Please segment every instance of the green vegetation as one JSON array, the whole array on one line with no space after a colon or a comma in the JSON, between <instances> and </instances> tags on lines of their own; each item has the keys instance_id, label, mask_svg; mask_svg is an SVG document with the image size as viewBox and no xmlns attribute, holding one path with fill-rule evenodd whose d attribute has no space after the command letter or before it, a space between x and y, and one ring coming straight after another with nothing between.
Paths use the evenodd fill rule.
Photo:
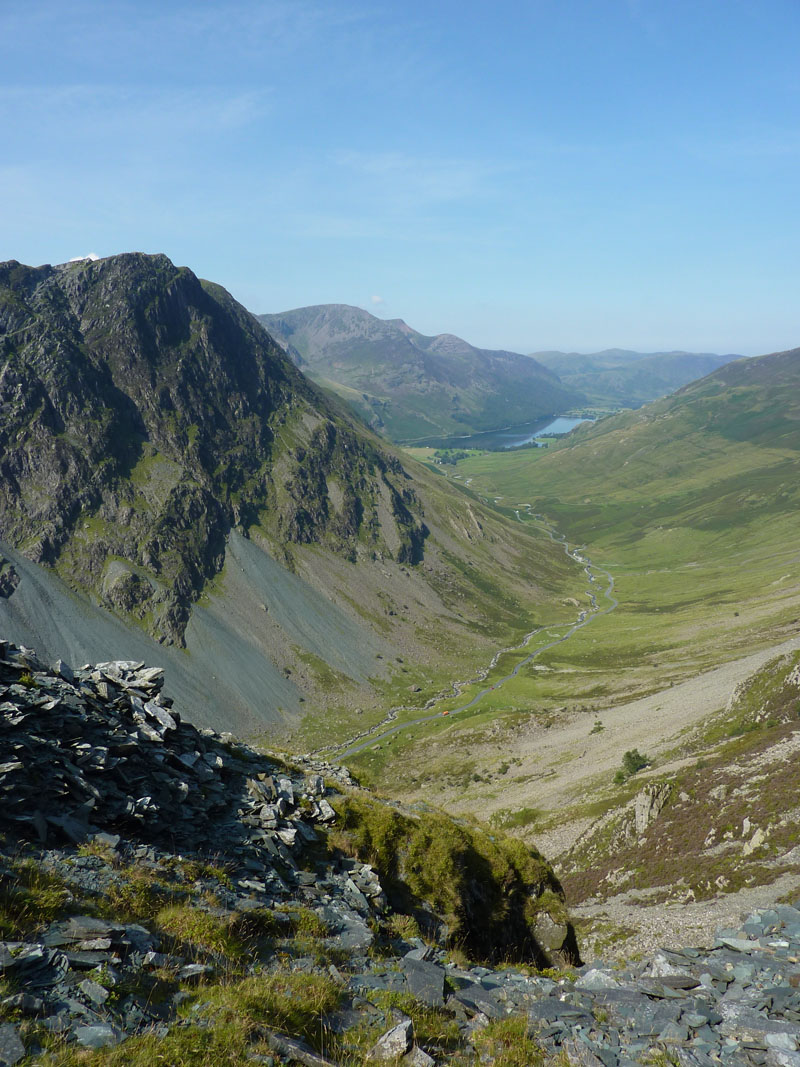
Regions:
<instances>
[{"instance_id":1,"label":"green vegetation","mask_svg":"<svg viewBox=\"0 0 800 1067\"><path fill-rule=\"evenodd\" d=\"M495 1067L542 1067L545 1060L542 1050L529 1035L527 1018L518 1016L513 1016L508 1018L491 1022L483 1029L476 1032L474 1040L476 1049L482 1062L490 1063Z\"/></svg>"},{"instance_id":2,"label":"green vegetation","mask_svg":"<svg viewBox=\"0 0 800 1067\"><path fill-rule=\"evenodd\" d=\"M455 465L461 460L469 458L470 452L466 450L454 449L438 449L433 452L433 458L435 462L441 465Z\"/></svg>"},{"instance_id":3,"label":"green vegetation","mask_svg":"<svg viewBox=\"0 0 800 1067\"><path fill-rule=\"evenodd\" d=\"M30 859L23 858L11 862L7 869L0 868L0 939L9 940L20 939L40 931L66 910L74 899L70 889L63 880L43 869L41 865Z\"/></svg>"},{"instance_id":4,"label":"green vegetation","mask_svg":"<svg viewBox=\"0 0 800 1067\"><path fill-rule=\"evenodd\" d=\"M795 680L800 652L774 659L741 686L730 706L686 742L696 760L667 779L671 786L670 801L642 836L629 834L631 813L622 806L630 798L628 792L596 830L581 841L580 855L566 857L564 881L569 900L578 902L606 891L646 890L663 900L706 899L750 886L771 884L784 874L800 872L796 856L800 802L793 760L786 758L786 746L796 734L800 691Z\"/></svg>"},{"instance_id":5,"label":"green vegetation","mask_svg":"<svg viewBox=\"0 0 800 1067\"><path fill-rule=\"evenodd\" d=\"M621 784L638 772L651 764L651 760L636 749L625 751L623 757L621 769L616 772L614 779L616 784Z\"/></svg>"},{"instance_id":6,"label":"green vegetation","mask_svg":"<svg viewBox=\"0 0 800 1067\"><path fill-rule=\"evenodd\" d=\"M361 309L344 305L322 305L258 317L270 333L301 355L303 372L344 398L365 421L396 441L457 435L520 423L569 408L581 399L579 393L564 387L528 356L479 350L461 339L426 337L409 328L379 320Z\"/></svg>"},{"instance_id":7,"label":"green vegetation","mask_svg":"<svg viewBox=\"0 0 800 1067\"><path fill-rule=\"evenodd\" d=\"M565 956L572 954L571 941L566 932L568 922L559 883L543 858L518 840L484 830L474 822L458 821L432 810L405 811L362 793L351 793L336 799L335 806L341 820L332 836L332 845L374 866L395 909L412 914L423 928L431 925L432 911L444 917L451 942L482 958L527 958L547 965L546 953L536 939L536 924L539 914L545 912L557 923L565 924Z\"/></svg>"},{"instance_id":8,"label":"green vegetation","mask_svg":"<svg viewBox=\"0 0 800 1067\"><path fill-rule=\"evenodd\" d=\"M407 993L378 991L372 995L372 1001L386 1011L394 1009L411 1018L414 1025L415 1041L424 1047L434 1046L450 1052L460 1045L460 1032L453 1012L446 1008L436 1008L425 1005Z\"/></svg>"},{"instance_id":9,"label":"green vegetation","mask_svg":"<svg viewBox=\"0 0 800 1067\"><path fill-rule=\"evenodd\" d=\"M266 1029L279 1031L304 1040L319 1052L326 1053L337 1051L337 1039L324 1025L324 1016L339 1007L342 988L330 977L318 974L295 973L280 969L273 972L227 983L205 985L200 995L206 1027L174 1025L166 1036L147 1036L131 1038L118 1047L91 1052L73 1047L54 1050L37 1061L44 1067L160 1067L203 1067L210 1063L224 1067L245 1067L256 1056L270 1054ZM188 1003L200 1003L197 993L193 993Z\"/></svg>"},{"instance_id":10,"label":"green vegetation","mask_svg":"<svg viewBox=\"0 0 800 1067\"><path fill-rule=\"evenodd\" d=\"M540 810L530 807L525 806L515 809L502 809L492 814L490 821L492 825L505 830L516 829L531 826L540 820L542 815Z\"/></svg>"},{"instance_id":11,"label":"green vegetation","mask_svg":"<svg viewBox=\"0 0 800 1067\"><path fill-rule=\"evenodd\" d=\"M521 501L550 519L573 543L584 544L591 559L612 571L619 608L599 619L538 661L554 670L537 678L533 690L521 678L512 688L541 706L577 705L589 700L604 706L636 697L780 639L794 626L800 602L800 591L792 576L800 491L798 480L800 360L769 358L728 365L714 375L640 411L621 414L584 428L547 451L476 455L458 465L476 490L509 512Z\"/></svg>"}]
</instances>

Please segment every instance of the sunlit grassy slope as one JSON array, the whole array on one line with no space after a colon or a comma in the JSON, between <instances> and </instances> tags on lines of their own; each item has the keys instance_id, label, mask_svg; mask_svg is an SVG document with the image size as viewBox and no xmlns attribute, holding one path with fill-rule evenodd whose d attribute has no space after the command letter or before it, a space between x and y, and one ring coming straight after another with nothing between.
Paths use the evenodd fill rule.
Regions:
<instances>
[{"instance_id":1,"label":"sunlit grassy slope","mask_svg":"<svg viewBox=\"0 0 800 1067\"><path fill-rule=\"evenodd\" d=\"M352 761L388 787L405 790L445 776L459 777L464 786L487 768L473 765L476 745L487 738L513 746L514 731L533 716L543 722L564 708L593 712L668 687L671 683L773 643L797 631L800 618L800 349L786 353L733 363L672 396L637 411L613 416L545 449L479 454L458 463L453 475L502 510L530 523L525 506L553 522L574 543L585 545L587 556L613 573L619 606L541 657L459 721L444 721L435 733L445 732L448 745L425 748L426 727Z\"/></svg>"},{"instance_id":2,"label":"sunlit grassy slope","mask_svg":"<svg viewBox=\"0 0 800 1067\"><path fill-rule=\"evenodd\" d=\"M488 454L459 463L458 471L472 486L510 506L525 502L554 521L571 540L586 544L590 557L611 569L621 607L553 654L560 663L611 674L591 688L594 697L626 688L613 671L636 672L658 665L662 681L776 639L796 625L800 611L800 481L800 349L786 353L737 362L640 411L621 414L584 429L556 447L502 455Z\"/></svg>"}]
</instances>

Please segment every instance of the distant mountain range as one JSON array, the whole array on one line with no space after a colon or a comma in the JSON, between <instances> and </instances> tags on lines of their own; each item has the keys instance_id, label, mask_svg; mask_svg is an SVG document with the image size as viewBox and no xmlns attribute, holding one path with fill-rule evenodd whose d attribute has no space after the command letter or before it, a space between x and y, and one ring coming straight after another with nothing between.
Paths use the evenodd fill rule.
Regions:
<instances>
[{"instance_id":1,"label":"distant mountain range","mask_svg":"<svg viewBox=\"0 0 800 1067\"><path fill-rule=\"evenodd\" d=\"M645 353L620 349L610 349L591 354L567 353L556 351L534 352L532 357L556 374L564 384L585 395L591 405L606 408L635 408L673 392L685 384L705 376L724 364L742 357L730 354L694 353L680 351Z\"/></svg>"},{"instance_id":2,"label":"distant mountain range","mask_svg":"<svg viewBox=\"0 0 800 1067\"><path fill-rule=\"evenodd\" d=\"M560 381L557 375L529 357L513 352L484 350L448 333L430 337L415 331L400 319L382 320L355 306L333 304L301 308L277 314L259 315L259 320L302 370L315 381L339 393L367 423L397 442L408 442L428 437L464 434L516 424L559 413L586 402L580 391Z\"/></svg>"}]
</instances>

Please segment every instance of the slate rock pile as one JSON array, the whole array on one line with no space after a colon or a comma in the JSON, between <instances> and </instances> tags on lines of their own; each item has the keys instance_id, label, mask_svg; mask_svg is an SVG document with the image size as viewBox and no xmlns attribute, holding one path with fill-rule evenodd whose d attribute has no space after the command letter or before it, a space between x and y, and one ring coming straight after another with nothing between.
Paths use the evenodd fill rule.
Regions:
<instances>
[{"instance_id":1,"label":"slate rock pile","mask_svg":"<svg viewBox=\"0 0 800 1067\"><path fill-rule=\"evenodd\" d=\"M653 1052L660 1051L680 1067L717 1067L722 1064L750 1067L800 1067L800 910L790 905L778 905L749 915L740 929L718 929L712 949L660 950L653 958L618 970L596 962L582 966L572 978L556 981L542 975L526 975L513 970L465 969L449 964L445 952L414 949L402 960L351 978L351 985L367 997L374 990L410 991L430 1006L445 1006L455 1013L466 1043L492 1022L516 1013L527 1015L529 1033L548 1055L565 1054L569 1062L586 1067L627 1067L652 1061Z\"/></svg>"},{"instance_id":2,"label":"slate rock pile","mask_svg":"<svg viewBox=\"0 0 800 1067\"><path fill-rule=\"evenodd\" d=\"M227 965L211 953L184 952L155 921L126 922L99 906L127 888L132 872L169 886L168 900L186 900L220 922L269 913L279 929L271 947L243 961L243 973L256 976L277 968L333 977L343 992L340 1008L321 1022L328 1032L345 1035L366 1023L386 1030L368 1053L371 1060L424 1067L456 1057L480 1059L482 1037L492 1024L515 1014L544 1051L584 1067L621 1067L650 1062L658 1050L678 1067L800 1067L800 910L785 904L749 915L738 929L719 930L711 949L660 950L653 958L618 969L596 961L562 977L453 963L445 948L396 932L378 875L370 866L323 848L326 829L335 824L334 793L354 783L347 771L305 756L287 764L218 734L183 723L161 691L162 672L135 662L107 663L72 671L61 662L48 670L31 651L3 642L0 646L0 904L14 893L23 861L65 886L76 904L26 938L0 940L0 1067L37 1055L47 1035L89 1049L116 1045L131 1035L167 1035L172 1027L208 1025L201 1013L183 1019L179 1006ZM458 1029L460 1046L419 1047L411 1020L387 1004L387 995L407 994L427 1008L444 1013ZM324 1067L326 1060L294 1035L267 1030L273 1060ZM288 935L297 908L317 917L325 960L307 954ZM159 974L162 996L147 994ZM182 872L194 857L190 886ZM198 860L213 853L218 866Z\"/></svg>"},{"instance_id":3,"label":"slate rock pile","mask_svg":"<svg viewBox=\"0 0 800 1067\"><path fill-rule=\"evenodd\" d=\"M800 910L792 905L779 905L747 916L740 929L717 929L713 949L660 950L653 958L618 971L601 965L586 966L570 991L552 988L527 1013L545 1047L566 1049L569 1058L589 1067L621 1067L642 1060L652 1048L664 1049L680 1067L709 1067L713 1064L767 1065L771 1067L800 1067Z\"/></svg>"},{"instance_id":4,"label":"slate rock pile","mask_svg":"<svg viewBox=\"0 0 800 1067\"><path fill-rule=\"evenodd\" d=\"M139 841L192 850L207 846L211 833L218 851L261 853L268 864L275 857L291 869L291 849L298 834L305 840L314 838L313 824L334 819L320 771L343 784L353 784L348 773L307 760L308 778L296 778L230 737L184 723L162 692L164 670L130 661L103 663L73 671L60 661L49 671L31 650L0 642L0 725L2 740L0 771L0 828L28 840L81 842L100 830L134 836ZM301 811L297 803L306 794L308 802Z\"/></svg>"}]
</instances>

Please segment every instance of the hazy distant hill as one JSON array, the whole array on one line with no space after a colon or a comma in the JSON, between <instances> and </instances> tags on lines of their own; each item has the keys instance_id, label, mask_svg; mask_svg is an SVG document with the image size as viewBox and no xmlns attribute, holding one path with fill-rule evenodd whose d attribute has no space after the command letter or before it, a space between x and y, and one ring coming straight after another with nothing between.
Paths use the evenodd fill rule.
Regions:
<instances>
[{"instance_id":1,"label":"hazy distant hill","mask_svg":"<svg viewBox=\"0 0 800 1067\"><path fill-rule=\"evenodd\" d=\"M592 404L609 408L636 407L670 393L690 382L703 377L719 367L741 357L734 355L721 355L710 353L668 352L642 353L619 349L611 349L588 355L550 351L532 353L532 357L558 375L563 383L585 394Z\"/></svg>"},{"instance_id":2,"label":"hazy distant hill","mask_svg":"<svg viewBox=\"0 0 800 1067\"><path fill-rule=\"evenodd\" d=\"M529 357L513 352L482 350L449 333L431 337L418 333L401 320L382 320L357 307L334 304L301 308L258 318L305 372L316 381L339 392L368 423L397 442L498 428L562 412L585 400L578 389L562 384L554 373Z\"/></svg>"}]
</instances>

